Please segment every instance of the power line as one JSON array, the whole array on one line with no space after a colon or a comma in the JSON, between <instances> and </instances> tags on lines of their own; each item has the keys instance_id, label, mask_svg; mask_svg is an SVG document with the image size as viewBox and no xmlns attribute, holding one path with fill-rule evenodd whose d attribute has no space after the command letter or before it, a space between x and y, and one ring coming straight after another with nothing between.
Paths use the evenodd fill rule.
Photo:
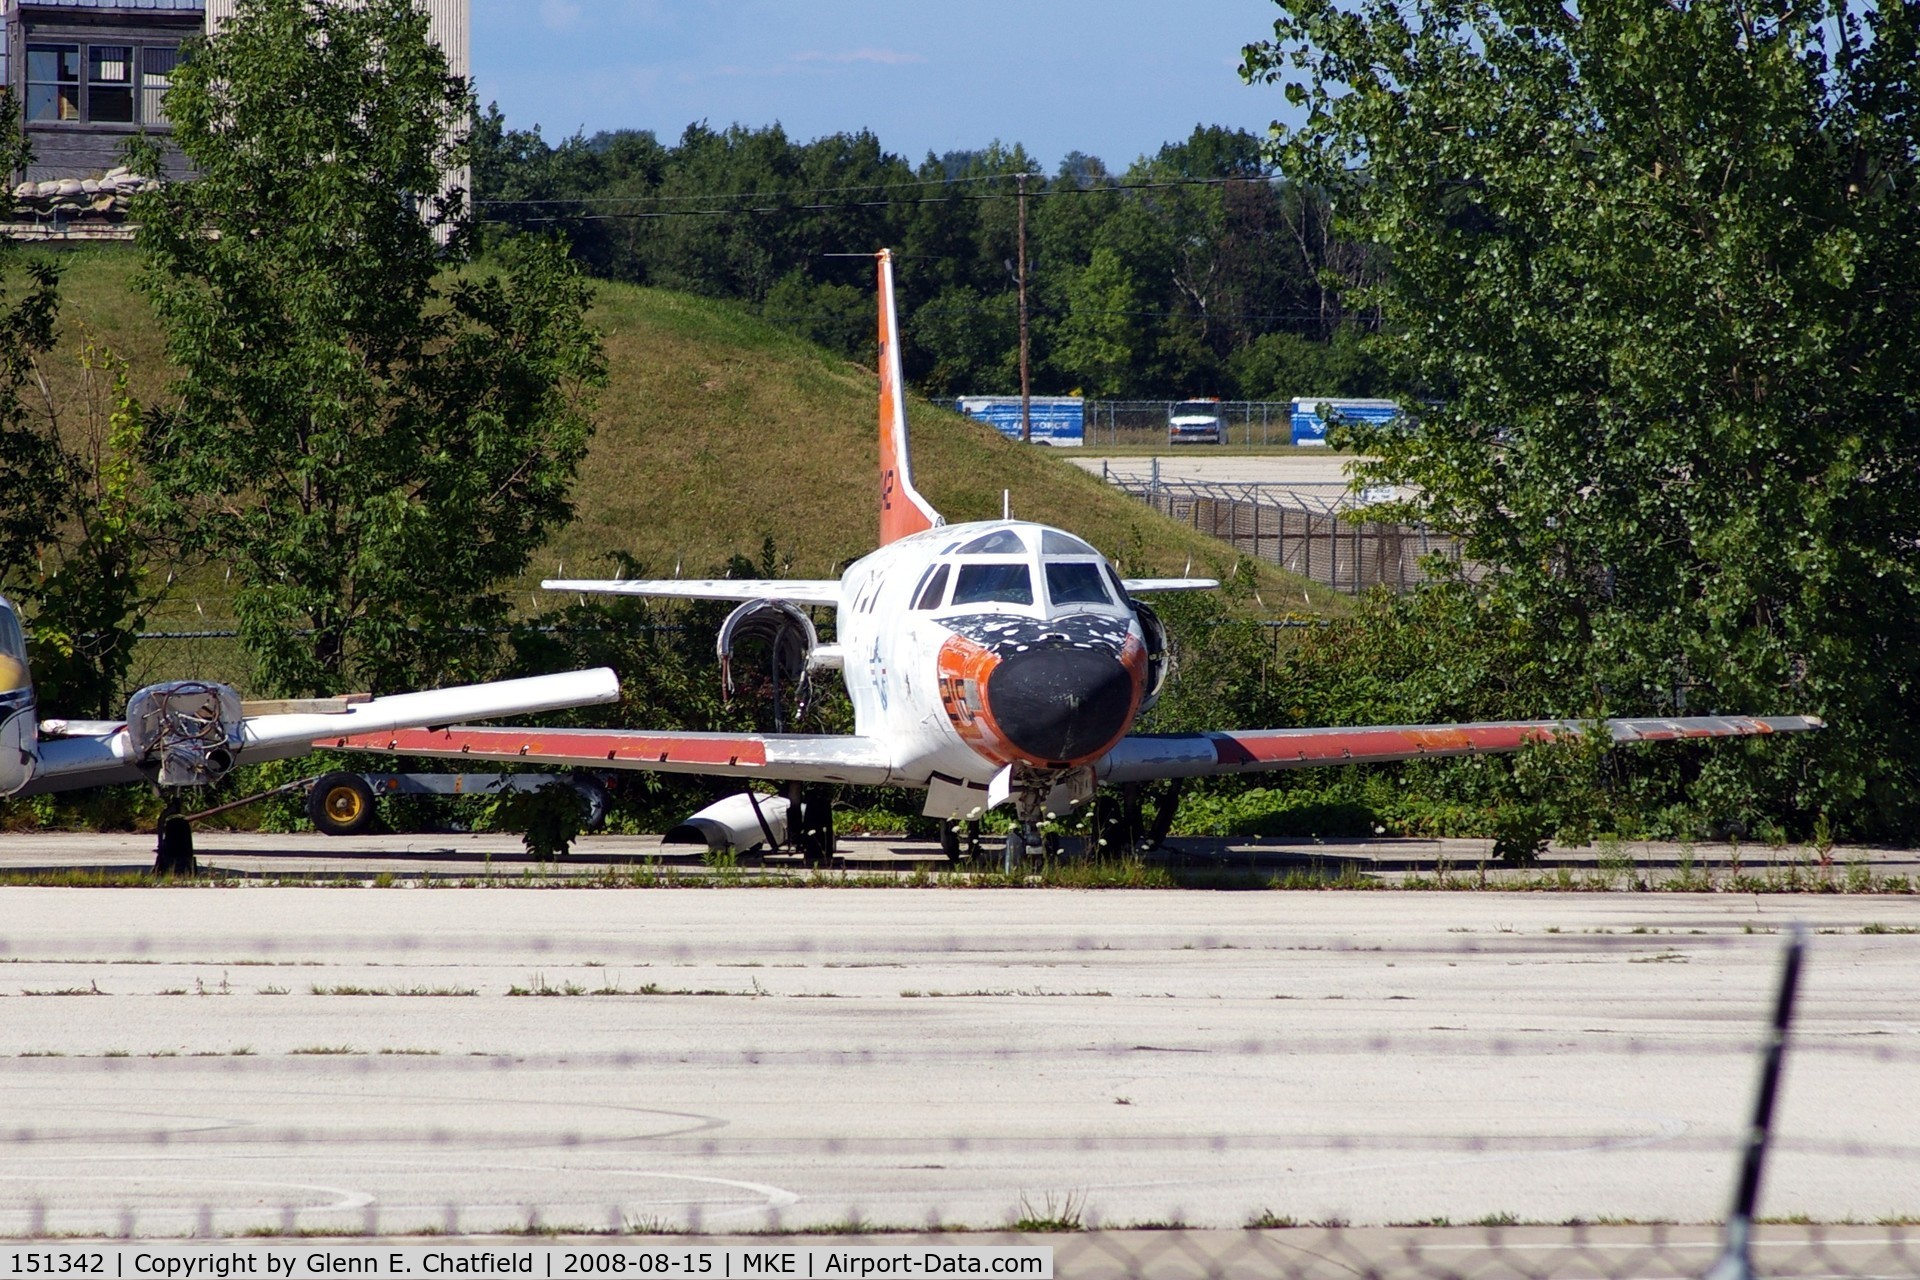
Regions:
<instances>
[{"instance_id":1,"label":"power line","mask_svg":"<svg viewBox=\"0 0 1920 1280\"><path fill-rule=\"evenodd\" d=\"M888 208L959 203L1006 203L1020 199L1016 192L978 194L954 193L936 197L912 197L841 201L819 201L688 209L630 209L622 212L553 214L523 220L536 222L646 220L688 216L762 215L801 212L825 212L837 209ZM836 188L803 188L788 192L754 192L677 196L576 196L510 200L480 199L473 201L475 209L568 206L588 207L608 203L646 204L679 201L785 200L818 192L907 190L945 183L908 183L904 184L865 184ZM1278 186L1280 178L1243 177L1239 178L1195 178L1085 186L1076 185L1028 190L1027 199L1041 199L1077 195L1098 195L1194 188L1222 188L1236 184ZM995 175L1016 178L1021 175Z\"/></svg>"}]
</instances>

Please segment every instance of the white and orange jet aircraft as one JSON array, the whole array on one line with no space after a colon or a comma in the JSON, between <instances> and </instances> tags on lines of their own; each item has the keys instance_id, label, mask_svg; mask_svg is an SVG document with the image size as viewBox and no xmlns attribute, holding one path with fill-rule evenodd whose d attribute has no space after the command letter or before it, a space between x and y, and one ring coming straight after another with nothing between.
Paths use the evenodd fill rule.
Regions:
<instances>
[{"instance_id":1,"label":"white and orange jet aircraft","mask_svg":"<svg viewBox=\"0 0 1920 1280\"><path fill-rule=\"evenodd\" d=\"M881 545L834 580L547 580L550 590L739 602L718 632L724 679L736 644L749 634L772 640L802 696L809 672L840 670L855 710L853 735L495 728L450 728L339 736L317 745L414 755L494 759L735 777L799 784L795 845L812 859L832 851L829 784L893 785L926 790L924 814L948 820L944 845L955 848L954 823L1011 800L1017 820L1007 839L1006 866L1037 845L1040 820L1083 803L1103 784L1506 751L1587 732L1579 721L1537 721L1404 726L1259 729L1136 735L1133 725L1160 693L1170 669L1167 634L1143 595L1218 586L1207 579L1123 579L1095 547L1061 529L1013 518L948 525L917 490L912 477L890 253L878 253L880 409L878 494ZM1708 717L1604 720L1612 741L1625 743L1756 735L1821 728L1815 717ZM787 804L751 793L729 811L743 846L778 839L792 814ZM820 645L807 608L835 609L835 645Z\"/></svg>"},{"instance_id":2,"label":"white and orange jet aircraft","mask_svg":"<svg viewBox=\"0 0 1920 1280\"><path fill-rule=\"evenodd\" d=\"M40 719L23 629L14 605L0 595L0 797L56 792L121 783L150 783L170 799L160 825L156 871L180 874L194 870L191 828L177 813L180 790L216 784L238 765L308 755L318 738L446 723L458 719L534 714L618 700L620 684L612 670L602 668L388 696L246 702L227 684L181 679L147 686L131 696L125 717L115 720Z\"/></svg>"}]
</instances>

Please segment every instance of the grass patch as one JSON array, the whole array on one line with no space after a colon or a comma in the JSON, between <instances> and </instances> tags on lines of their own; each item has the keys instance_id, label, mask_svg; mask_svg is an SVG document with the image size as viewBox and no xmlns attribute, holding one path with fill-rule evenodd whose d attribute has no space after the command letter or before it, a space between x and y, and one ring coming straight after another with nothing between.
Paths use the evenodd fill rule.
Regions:
<instances>
[{"instance_id":1,"label":"grass patch","mask_svg":"<svg viewBox=\"0 0 1920 1280\"><path fill-rule=\"evenodd\" d=\"M823 577L875 546L874 488L877 483L873 373L781 330L738 304L615 282L598 282L590 322L603 332L610 382L599 397L593 439L573 493L577 516L534 557L518 596L536 594L540 577L599 575L608 549L620 549L659 574L702 572L736 553L756 556L764 536L793 557L793 576ZM1016 515L1073 528L1134 575L1226 574L1240 558L1228 545L1165 517L1046 449L1023 446L949 409L914 399L909 408L918 485L950 522L999 517L1004 490ZM140 258L130 245L28 251L57 258L63 270L59 346L42 367L55 396L70 401L80 382L78 351L86 338L102 343L129 362L132 394L149 404L165 403L165 385L174 375L149 306L131 287ZM132 678L139 682L178 676L242 680L247 664L236 642L148 643L137 650ZM231 619L231 588L213 568L184 573L151 617L153 629L207 629ZM1253 561L1256 589L1314 612L1340 614L1352 609L1344 597L1263 563ZM152 873L36 874L4 882L66 885L152 883ZM385 874L372 877L374 888L397 883ZM740 521L743 496L754 519Z\"/></svg>"},{"instance_id":2,"label":"grass patch","mask_svg":"<svg viewBox=\"0 0 1920 1280\"><path fill-rule=\"evenodd\" d=\"M295 1048L288 1051L289 1055L338 1056L348 1056L357 1055L361 1052L349 1046L338 1046L316 1045Z\"/></svg>"},{"instance_id":3,"label":"grass patch","mask_svg":"<svg viewBox=\"0 0 1920 1280\"><path fill-rule=\"evenodd\" d=\"M1050 1192L1044 1195L1037 1206L1025 1195L1021 1195L1018 1210L1008 1219L1007 1230L1032 1233L1057 1233L1078 1232L1084 1229L1083 1222L1085 1200L1084 1193L1068 1192L1060 1197Z\"/></svg>"}]
</instances>

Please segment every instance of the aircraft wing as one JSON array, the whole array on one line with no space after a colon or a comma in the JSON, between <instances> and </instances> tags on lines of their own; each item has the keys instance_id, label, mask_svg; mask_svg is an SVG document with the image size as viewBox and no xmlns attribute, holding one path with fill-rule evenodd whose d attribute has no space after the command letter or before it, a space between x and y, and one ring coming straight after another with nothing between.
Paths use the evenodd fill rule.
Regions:
<instances>
[{"instance_id":1,"label":"aircraft wing","mask_svg":"<svg viewBox=\"0 0 1920 1280\"><path fill-rule=\"evenodd\" d=\"M1216 589L1220 585L1217 580L1205 578L1132 578L1122 580L1128 594L1206 590Z\"/></svg>"},{"instance_id":2,"label":"aircraft wing","mask_svg":"<svg viewBox=\"0 0 1920 1280\"><path fill-rule=\"evenodd\" d=\"M1094 767L1101 782L1123 782L1515 751L1533 743L1547 743L1584 736L1592 723L1561 720L1430 725L1268 729L1186 734L1128 736ZM1612 719L1600 722L1615 744L1760 735L1821 729L1825 724L1816 717L1715 717Z\"/></svg>"},{"instance_id":3,"label":"aircraft wing","mask_svg":"<svg viewBox=\"0 0 1920 1280\"><path fill-rule=\"evenodd\" d=\"M404 729L389 733L347 734L317 742L315 746L332 749L471 760L475 759L777 780L875 785L894 781L890 752L876 739L847 735L780 734L456 726L433 729Z\"/></svg>"},{"instance_id":4,"label":"aircraft wing","mask_svg":"<svg viewBox=\"0 0 1920 1280\"><path fill-rule=\"evenodd\" d=\"M275 713L246 716L242 722L240 747L233 753L235 765L302 755L316 748L316 740L331 736L391 731L401 727L440 724L457 720L528 714L617 701L620 695L618 678L608 667L375 698L336 711ZM40 738L38 769L24 793L60 791L143 779L135 744L124 722L50 722L48 727L63 735Z\"/></svg>"},{"instance_id":5,"label":"aircraft wing","mask_svg":"<svg viewBox=\"0 0 1920 1280\"><path fill-rule=\"evenodd\" d=\"M841 602L841 584L839 580L678 579L662 580L544 580L541 585L547 590L646 597L743 602L759 600L781 600L803 605L838 606Z\"/></svg>"}]
</instances>

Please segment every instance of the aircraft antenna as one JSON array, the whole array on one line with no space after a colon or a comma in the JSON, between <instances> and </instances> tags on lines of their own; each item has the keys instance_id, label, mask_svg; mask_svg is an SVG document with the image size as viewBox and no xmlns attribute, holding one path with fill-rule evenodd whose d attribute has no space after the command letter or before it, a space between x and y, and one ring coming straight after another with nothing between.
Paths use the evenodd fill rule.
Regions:
<instances>
[{"instance_id":1,"label":"aircraft antenna","mask_svg":"<svg viewBox=\"0 0 1920 1280\"><path fill-rule=\"evenodd\" d=\"M1003 519L1011 519L1010 508L1010 489L1003 489Z\"/></svg>"}]
</instances>

